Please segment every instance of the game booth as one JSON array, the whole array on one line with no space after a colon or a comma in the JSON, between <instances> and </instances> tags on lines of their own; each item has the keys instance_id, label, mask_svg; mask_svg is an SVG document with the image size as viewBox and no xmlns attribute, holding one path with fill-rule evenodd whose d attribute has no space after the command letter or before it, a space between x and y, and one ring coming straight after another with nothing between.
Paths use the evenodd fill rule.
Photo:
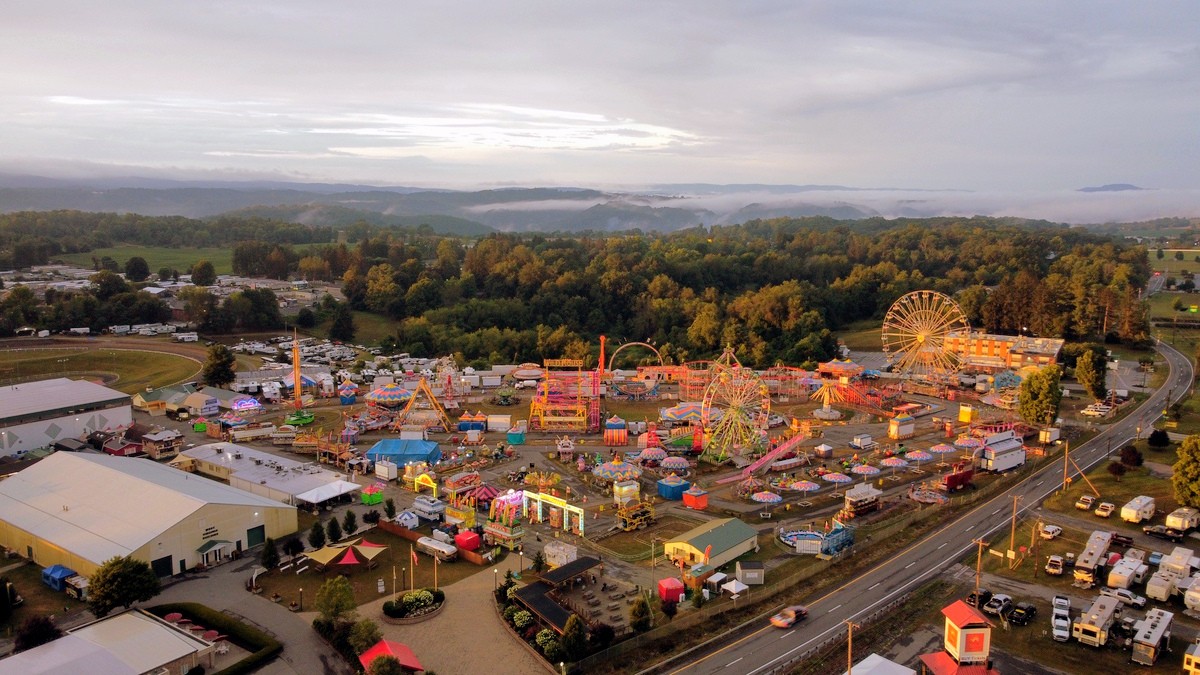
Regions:
<instances>
[{"instance_id":1,"label":"game booth","mask_svg":"<svg viewBox=\"0 0 1200 675\"><path fill-rule=\"evenodd\" d=\"M689 482L673 474L671 474L657 481L657 491L660 496L667 500L677 501L682 500L685 492L690 486Z\"/></svg>"},{"instance_id":2,"label":"game booth","mask_svg":"<svg viewBox=\"0 0 1200 675\"><path fill-rule=\"evenodd\" d=\"M708 504L708 492L694 484L681 494L684 506L696 510L703 510L707 508Z\"/></svg>"},{"instance_id":3,"label":"game booth","mask_svg":"<svg viewBox=\"0 0 1200 675\"><path fill-rule=\"evenodd\" d=\"M499 494L492 498L488 513L488 518L484 526L485 541L491 546L502 546L511 551L518 546L525 533L523 526L524 492L510 489L505 493Z\"/></svg>"}]
</instances>

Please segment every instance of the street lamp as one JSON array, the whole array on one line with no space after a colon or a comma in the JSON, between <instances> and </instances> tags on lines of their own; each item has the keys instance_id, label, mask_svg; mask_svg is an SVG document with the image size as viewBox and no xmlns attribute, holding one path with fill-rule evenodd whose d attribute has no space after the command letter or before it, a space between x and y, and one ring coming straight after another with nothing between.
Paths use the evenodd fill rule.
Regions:
<instances>
[{"instance_id":1,"label":"street lamp","mask_svg":"<svg viewBox=\"0 0 1200 675\"><path fill-rule=\"evenodd\" d=\"M493 571L494 575L494 591L498 590L498 569L494 569Z\"/></svg>"},{"instance_id":2,"label":"street lamp","mask_svg":"<svg viewBox=\"0 0 1200 675\"><path fill-rule=\"evenodd\" d=\"M523 572L523 557L524 555L523 550L519 552L519 561L520 565L519 568L519 572Z\"/></svg>"},{"instance_id":3,"label":"street lamp","mask_svg":"<svg viewBox=\"0 0 1200 675\"><path fill-rule=\"evenodd\" d=\"M299 601L298 605L299 607L299 611L303 611L303 588L299 588Z\"/></svg>"}]
</instances>

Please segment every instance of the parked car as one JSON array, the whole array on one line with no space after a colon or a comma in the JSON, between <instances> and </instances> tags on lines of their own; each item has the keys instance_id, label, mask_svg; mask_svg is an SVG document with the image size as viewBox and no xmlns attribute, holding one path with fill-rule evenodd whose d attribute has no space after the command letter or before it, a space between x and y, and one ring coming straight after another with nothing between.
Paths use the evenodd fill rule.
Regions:
<instances>
[{"instance_id":1,"label":"parked car","mask_svg":"<svg viewBox=\"0 0 1200 675\"><path fill-rule=\"evenodd\" d=\"M788 607L771 617L770 621L772 625L781 628L790 628L798 621L800 621L807 617L808 611L806 607L798 605Z\"/></svg>"},{"instance_id":2,"label":"parked car","mask_svg":"<svg viewBox=\"0 0 1200 675\"><path fill-rule=\"evenodd\" d=\"M1032 603L1024 602L1020 602L1013 608L1008 617L1009 620L1013 625L1022 626L1028 625L1037 616L1037 608Z\"/></svg>"},{"instance_id":3,"label":"parked car","mask_svg":"<svg viewBox=\"0 0 1200 675\"><path fill-rule=\"evenodd\" d=\"M1082 510L1091 510L1094 506L1096 502L1096 497L1089 495L1082 495L1075 503L1075 508Z\"/></svg>"},{"instance_id":4,"label":"parked car","mask_svg":"<svg viewBox=\"0 0 1200 675\"><path fill-rule=\"evenodd\" d=\"M1144 607L1146 603L1146 598L1127 589L1103 587L1099 592L1102 596L1114 597L1120 600L1125 604L1131 605L1140 609Z\"/></svg>"},{"instance_id":5,"label":"parked car","mask_svg":"<svg viewBox=\"0 0 1200 675\"><path fill-rule=\"evenodd\" d=\"M1110 546L1116 547L1127 548L1133 546L1134 542L1132 537L1126 535L1113 532Z\"/></svg>"},{"instance_id":6,"label":"parked car","mask_svg":"<svg viewBox=\"0 0 1200 675\"><path fill-rule=\"evenodd\" d=\"M1165 557L1163 553L1155 551L1151 551L1147 557L1147 564L1157 566L1161 563L1162 558Z\"/></svg>"},{"instance_id":7,"label":"parked car","mask_svg":"<svg viewBox=\"0 0 1200 675\"><path fill-rule=\"evenodd\" d=\"M1048 524L1042 526L1040 533L1041 538L1045 540L1052 540L1061 535L1063 530L1060 526Z\"/></svg>"},{"instance_id":8,"label":"parked car","mask_svg":"<svg viewBox=\"0 0 1200 675\"><path fill-rule=\"evenodd\" d=\"M1178 530L1159 524L1155 525L1144 526L1143 531L1146 535L1178 543L1183 541L1185 534Z\"/></svg>"},{"instance_id":9,"label":"parked car","mask_svg":"<svg viewBox=\"0 0 1200 675\"><path fill-rule=\"evenodd\" d=\"M1064 561L1063 556L1053 555L1047 557L1047 562L1044 569L1047 574L1054 576L1061 576L1064 572Z\"/></svg>"},{"instance_id":10,"label":"parked car","mask_svg":"<svg viewBox=\"0 0 1200 675\"><path fill-rule=\"evenodd\" d=\"M1071 633L1071 623L1069 615L1067 612L1056 611L1052 617L1052 637L1055 641L1064 642L1070 641Z\"/></svg>"},{"instance_id":11,"label":"parked car","mask_svg":"<svg viewBox=\"0 0 1200 675\"><path fill-rule=\"evenodd\" d=\"M982 609L985 604L993 597L991 592L985 588L980 588L977 594L974 590L968 595L965 601L969 606Z\"/></svg>"},{"instance_id":12,"label":"parked car","mask_svg":"<svg viewBox=\"0 0 1200 675\"><path fill-rule=\"evenodd\" d=\"M1105 518L1109 518L1115 510L1116 508L1114 504L1109 502L1103 502L1098 505L1094 511L1094 515Z\"/></svg>"},{"instance_id":13,"label":"parked car","mask_svg":"<svg viewBox=\"0 0 1200 675\"><path fill-rule=\"evenodd\" d=\"M1055 595L1052 602L1052 605L1055 612L1061 611L1068 612L1071 608L1071 601L1069 596L1063 595Z\"/></svg>"},{"instance_id":14,"label":"parked car","mask_svg":"<svg viewBox=\"0 0 1200 675\"><path fill-rule=\"evenodd\" d=\"M983 612L999 616L1003 616L1012 610L1013 605L1012 598L1005 594L995 594L982 608Z\"/></svg>"}]
</instances>

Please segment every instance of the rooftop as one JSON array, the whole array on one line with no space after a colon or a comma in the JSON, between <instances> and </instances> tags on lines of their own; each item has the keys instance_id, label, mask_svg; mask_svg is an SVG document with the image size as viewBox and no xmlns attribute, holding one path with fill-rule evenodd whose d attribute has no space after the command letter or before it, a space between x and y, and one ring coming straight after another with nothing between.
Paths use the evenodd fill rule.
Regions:
<instances>
[{"instance_id":1,"label":"rooftop","mask_svg":"<svg viewBox=\"0 0 1200 675\"><path fill-rule=\"evenodd\" d=\"M300 462L255 449L231 443L212 443L187 449L172 463L177 464L188 459L228 468L230 477L265 486L295 496L305 494L331 484L341 483L341 475L310 462Z\"/></svg>"},{"instance_id":2,"label":"rooftop","mask_svg":"<svg viewBox=\"0 0 1200 675\"><path fill-rule=\"evenodd\" d=\"M68 415L71 408L106 403L130 403L129 395L86 380L73 380L66 378L51 379L28 382L0 388L0 422L15 421L24 416L35 415L54 410L62 410Z\"/></svg>"}]
</instances>

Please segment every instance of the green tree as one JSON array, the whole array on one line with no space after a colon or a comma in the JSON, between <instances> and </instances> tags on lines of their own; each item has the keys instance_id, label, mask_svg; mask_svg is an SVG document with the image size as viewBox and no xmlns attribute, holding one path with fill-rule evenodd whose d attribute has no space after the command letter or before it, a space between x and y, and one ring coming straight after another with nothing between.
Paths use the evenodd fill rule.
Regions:
<instances>
[{"instance_id":1,"label":"green tree","mask_svg":"<svg viewBox=\"0 0 1200 675\"><path fill-rule=\"evenodd\" d=\"M354 649L356 654L362 654L377 643L383 638L382 632L376 622L370 619L360 619L351 628L348 635L347 640Z\"/></svg>"},{"instance_id":2,"label":"green tree","mask_svg":"<svg viewBox=\"0 0 1200 675\"><path fill-rule=\"evenodd\" d=\"M193 267L191 271L191 276L193 285L200 286L212 286L216 281L217 276L212 263L206 260L199 260Z\"/></svg>"},{"instance_id":3,"label":"green tree","mask_svg":"<svg viewBox=\"0 0 1200 675\"><path fill-rule=\"evenodd\" d=\"M358 523L357 518L354 512L348 509L343 519L342 528L343 532L348 536L354 534L358 529Z\"/></svg>"},{"instance_id":4,"label":"green tree","mask_svg":"<svg viewBox=\"0 0 1200 675\"><path fill-rule=\"evenodd\" d=\"M314 522L310 530L308 538L308 542L311 548L315 549L319 549L325 546L327 540L325 530L319 520Z\"/></svg>"},{"instance_id":5,"label":"green tree","mask_svg":"<svg viewBox=\"0 0 1200 675\"><path fill-rule=\"evenodd\" d=\"M150 275L150 270L148 264L145 259L139 256L135 256L127 260L124 269L126 277L129 281L136 282L140 282L146 280Z\"/></svg>"},{"instance_id":6,"label":"green tree","mask_svg":"<svg viewBox=\"0 0 1200 675\"><path fill-rule=\"evenodd\" d=\"M232 352L227 346L220 344L215 344L208 348L208 356L202 370L202 378L209 386L220 387L227 385L235 380L236 359Z\"/></svg>"},{"instance_id":7,"label":"green tree","mask_svg":"<svg viewBox=\"0 0 1200 675\"><path fill-rule=\"evenodd\" d=\"M331 544L337 544L343 537L343 533L340 524L336 518L331 518L326 527L326 532L328 540Z\"/></svg>"},{"instance_id":8,"label":"green tree","mask_svg":"<svg viewBox=\"0 0 1200 675\"><path fill-rule=\"evenodd\" d=\"M542 551L538 551L534 556L531 562L531 568L534 573L540 573L547 568L547 563L544 555Z\"/></svg>"},{"instance_id":9,"label":"green tree","mask_svg":"<svg viewBox=\"0 0 1200 675\"><path fill-rule=\"evenodd\" d=\"M338 623L352 619L356 606L352 586L347 578L339 575L331 578L324 583L317 592L316 601L316 608L322 618L329 622Z\"/></svg>"},{"instance_id":10,"label":"green tree","mask_svg":"<svg viewBox=\"0 0 1200 675\"><path fill-rule=\"evenodd\" d=\"M643 633L651 627L652 620L651 609L647 600L643 595L638 595L630 609L630 628L636 633Z\"/></svg>"},{"instance_id":11,"label":"green tree","mask_svg":"<svg viewBox=\"0 0 1200 675\"><path fill-rule=\"evenodd\" d=\"M1127 445L1121 449L1119 454L1120 462L1130 468L1141 467L1144 463L1144 456L1134 445Z\"/></svg>"},{"instance_id":12,"label":"green tree","mask_svg":"<svg viewBox=\"0 0 1200 675\"><path fill-rule=\"evenodd\" d=\"M317 322L316 314L309 308L305 307L300 309L296 317L296 325L299 327L309 329L315 326Z\"/></svg>"},{"instance_id":13,"label":"green tree","mask_svg":"<svg viewBox=\"0 0 1200 675\"><path fill-rule=\"evenodd\" d=\"M593 627L589 636L589 643L594 647L598 649L605 649L610 645L615 637L615 631L613 627L606 623L599 623Z\"/></svg>"},{"instance_id":14,"label":"green tree","mask_svg":"<svg viewBox=\"0 0 1200 675\"><path fill-rule=\"evenodd\" d=\"M50 618L44 615L36 615L25 620L21 625L16 634L15 639L14 652L21 652L53 641L61 637L63 633L53 622Z\"/></svg>"},{"instance_id":15,"label":"green tree","mask_svg":"<svg viewBox=\"0 0 1200 675\"><path fill-rule=\"evenodd\" d=\"M1161 247L1156 250L1156 257L1159 261L1160 260L1164 259L1165 255L1164 251Z\"/></svg>"},{"instance_id":16,"label":"green tree","mask_svg":"<svg viewBox=\"0 0 1200 675\"><path fill-rule=\"evenodd\" d=\"M408 671L405 670L398 659L392 656L383 655L377 657L372 661L367 669L367 675L407 675Z\"/></svg>"},{"instance_id":17,"label":"green tree","mask_svg":"<svg viewBox=\"0 0 1200 675\"><path fill-rule=\"evenodd\" d=\"M334 309L333 314L333 319L329 329L329 339L344 342L350 342L354 340L356 332L353 315L350 307L348 303L338 303Z\"/></svg>"},{"instance_id":18,"label":"green tree","mask_svg":"<svg viewBox=\"0 0 1200 675\"><path fill-rule=\"evenodd\" d=\"M1120 462L1110 462L1107 467L1107 471L1112 475L1113 475L1117 482L1120 482L1121 478L1128 472L1129 468L1124 464Z\"/></svg>"},{"instance_id":19,"label":"green tree","mask_svg":"<svg viewBox=\"0 0 1200 675\"><path fill-rule=\"evenodd\" d=\"M397 510L394 499L389 497L384 501L384 509L385 517L389 520L394 520Z\"/></svg>"},{"instance_id":20,"label":"green tree","mask_svg":"<svg viewBox=\"0 0 1200 675\"><path fill-rule=\"evenodd\" d=\"M1102 400L1107 396L1106 381L1107 370L1106 355L1094 350L1089 350L1081 354L1076 362L1075 373L1076 379L1085 389L1094 400Z\"/></svg>"},{"instance_id":21,"label":"green tree","mask_svg":"<svg viewBox=\"0 0 1200 675\"><path fill-rule=\"evenodd\" d=\"M1023 420L1031 424L1042 426L1052 424L1057 414L1062 394L1060 386L1061 370L1056 366L1047 366L1030 375L1021 383L1018 400L1018 411Z\"/></svg>"},{"instance_id":22,"label":"green tree","mask_svg":"<svg viewBox=\"0 0 1200 675\"><path fill-rule=\"evenodd\" d=\"M88 596L88 605L91 612L98 617L102 617L118 606L129 608L135 602L150 600L161 591L161 586L158 578L148 563L125 556L117 556L105 561L89 579Z\"/></svg>"},{"instance_id":23,"label":"green tree","mask_svg":"<svg viewBox=\"0 0 1200 675\"><path fill-rule=\"evenodd\" d=\"M89 277L95 297L103 301L107 301L117 295L129 292L130 288L126 281L117 274L108 270L103 270Z\"/></svg>"},{"instance_id":24,"label":"green tree","mask_svg":"<svg viewBox=\"0 0 1200 675\"><path fill-rule=\"evenodd\" d=\"M1186 438L1179 446L1177 450L1177 460L1173 468L1172 479L1176 500L1180 506L1200 506L1200 436L1193 435Z\"/></svg>"},{"instance_id":25,"label":"green tree","mask_svg":"<svg viewBox=\"0 0 1200 675\"><path fill-rule=\"evenodd\" d=\"M560 645L564 652L565 657L569 660L576 661L585 655L587 647L587 632L585 624L578 615L572 614L567 621L560 641Z\"/></svg>"},{"instance_id":26,"label":"green tree","mask_svg":"<svg viewBox=\"0 0 1200 675\"><path fill-rule=\"evenodd\" d=\"M1154 429L1150 434L1147 441L1148 446L1161 449L1169 446L1171 442L1168 432L1161 429Z\"/></svg>"},{"instance_id":27,"label":"green tree","mask_svg":"<svg viewBox=\"0 0 1200 675\"><path fill-rule=\"evenodd\" d=\"M158 280L163 281L168 280L172 278L173 270L168 267L163 267L158 270L157 274Z\"/></svg>"},{"instance_id":28,"label":"green tree","mask_svg":"<svg viewBox=\"0 0 1200 675\"><path fill-rule=\"evenodd\" d=\"M268 570L274 569L279 563L281 558L278 546L274 538L268 537L264 543L264 548L261 557L261 565Z\"/></svg>"}]
</instances>

